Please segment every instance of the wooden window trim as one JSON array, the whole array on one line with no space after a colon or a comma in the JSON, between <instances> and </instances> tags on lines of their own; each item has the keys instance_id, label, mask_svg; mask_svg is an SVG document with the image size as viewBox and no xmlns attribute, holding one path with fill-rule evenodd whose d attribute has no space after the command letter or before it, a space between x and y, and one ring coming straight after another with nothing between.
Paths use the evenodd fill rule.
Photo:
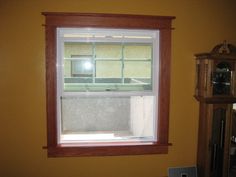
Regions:
<instances>
[{"instance_id":1,"label":"wooden window trim","mask_svg":"<svg viewBox=\"0 0 236 177\"><path fill-rule=\"evenodd\" d=\"M94 14L72 13L48 12L41 13L46 17L45 31L46 45L46 97L47 119L47 143L48 157L79 156L92 156L115 155L128 155L151 154L164 154L168 153L168 146L171 145L168 141L169 117L170 84L171 45L171 29L172 31L171 22L176 17L170 16L156 16L134 15L106 14ZM158 142L150 144L137 144L128 143L120 144L111 143L98 146L89 144L88 146L64 145L57 143L57 93L56 55L57 51L56 46L57 41L56 32L57 27L86 27L109 28L140 29L156 29L160 31L160 53L159 74L158 119Z\"/></svg>"}]
</instances>

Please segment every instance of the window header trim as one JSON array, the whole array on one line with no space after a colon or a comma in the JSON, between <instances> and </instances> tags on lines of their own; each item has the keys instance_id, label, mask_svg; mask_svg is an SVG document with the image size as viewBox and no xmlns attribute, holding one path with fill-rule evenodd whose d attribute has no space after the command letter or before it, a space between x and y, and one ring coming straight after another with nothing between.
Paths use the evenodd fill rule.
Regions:
<instances>
[{"instance_id":1,"label":"window header trim","mask_svg":"<svg viewBox=\"0 0 236 177\"><path fill-rule=\"evenodd\" d=\"M72 13L58 12L42 12L42 15L46 16L46 26L67 27L88 27L109 28L113 28L136 29L173 29L171 26L171 21L176 18L173 16L163 16L141 15L119 14L113 14L91 13L78 13L70 12Z\"/></svg>"}]
</instances>

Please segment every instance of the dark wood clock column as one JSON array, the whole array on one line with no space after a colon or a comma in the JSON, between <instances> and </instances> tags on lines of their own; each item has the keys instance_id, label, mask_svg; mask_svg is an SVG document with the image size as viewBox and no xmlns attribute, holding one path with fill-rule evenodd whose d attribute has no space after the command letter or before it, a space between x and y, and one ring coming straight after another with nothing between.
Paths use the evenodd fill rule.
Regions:
<instances>
[{"instance_id":1,"label":"dark wood clock column","mask_svg":"<svg viewBox=\"0 0 236 177\"><path fill-rule=\"evenodd\" d=\"M199 124L197 161L198 175L200 177L228 177L229 161L229 150L231 134L232 120L232 113L233 103L236 103L236 47L225 42L214 47L210 53L205 53L195 54L196 60L196 81L195 98L200 102L199 111Z\"/></svg>"}]
</instances>

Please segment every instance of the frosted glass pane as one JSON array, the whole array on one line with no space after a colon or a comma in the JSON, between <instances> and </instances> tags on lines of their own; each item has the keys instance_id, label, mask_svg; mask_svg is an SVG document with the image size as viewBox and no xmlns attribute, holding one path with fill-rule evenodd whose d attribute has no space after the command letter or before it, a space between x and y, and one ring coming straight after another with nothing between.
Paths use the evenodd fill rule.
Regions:
<instances>
[{"instance_id":1,"label":"frosted glass pane","mask_svg":"<svg viewBox=\"0 0 236 177\"><path fill-rule=\"evenodd\" d=\"M76 132L99 131L120 131L124 130L129 131L130 121L130 101L129 97L124 98L114 97L116 98L87 97L89 98L83 97L78 98L68 98L62 99L62 123L63 121L62 128L63 132Z\"/></svg>"},{"instance_id":2,"label":"frosted glass pane","mask_svg":"<svg viewBox=\"0 0 236 177\"><path fill-rule=\"evenodd\" d=\"M154 96L128 96L126 97L64 97L61 101L62 106L61 107L61 126L62 124L61 131L61 139L66 141L69 140L81 140L86 141L86 137L88 141L109 140L137 140L150 141L155 139L154 130L155 132L155 105Z\"/></svg>"}]
</instances>

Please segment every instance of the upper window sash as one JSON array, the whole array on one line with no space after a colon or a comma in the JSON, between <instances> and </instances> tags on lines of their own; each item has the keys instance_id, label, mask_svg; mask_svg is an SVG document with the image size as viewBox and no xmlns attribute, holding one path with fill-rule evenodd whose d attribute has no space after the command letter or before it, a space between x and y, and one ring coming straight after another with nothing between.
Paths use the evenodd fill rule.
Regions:
<instances>
[{"instance_id":1,"label":"upper window sash","mask_svg":"<svg viewBox=\"0 0 236 177\"><path fill-rule=\"evenodd\" d=\"M58 90L59 96L78 96L86 94L88 96L100 95L103 96L107 95L108 96L121 96L119 95L131 96L140 95L138 96L150 95L154 95L158 96L159 70L159 30L140 30L134 29L130 30L126 29L112 29L90 28L57 28L57 72L58 78L57 76ZM96 92L91 91L87 92L81 91L64 91L64 74L63 76L64 70L63 66L64 64L64 42L72 42L93 43L95 46L97 41L98 43L102 42L110 44L114 42L114 43L118 43L121 45L126 45L124 44L130 45L131 42L138 45L139 44L141 45L145 43L152 46L152 55L151 68L152 72L151 75L152 90L134 91L94 91ZM80 39L81 36L84 37L83 35L88 35L87 39ZM71 35L71 34L75 36L71 37L66 36ZM79 37L75 37L76 34ZM110 36L116 36L113 38ZM124 57L122 60L125 61ZM100 36L96 37L93 36Z\"/></svg>"}]
</instances>

